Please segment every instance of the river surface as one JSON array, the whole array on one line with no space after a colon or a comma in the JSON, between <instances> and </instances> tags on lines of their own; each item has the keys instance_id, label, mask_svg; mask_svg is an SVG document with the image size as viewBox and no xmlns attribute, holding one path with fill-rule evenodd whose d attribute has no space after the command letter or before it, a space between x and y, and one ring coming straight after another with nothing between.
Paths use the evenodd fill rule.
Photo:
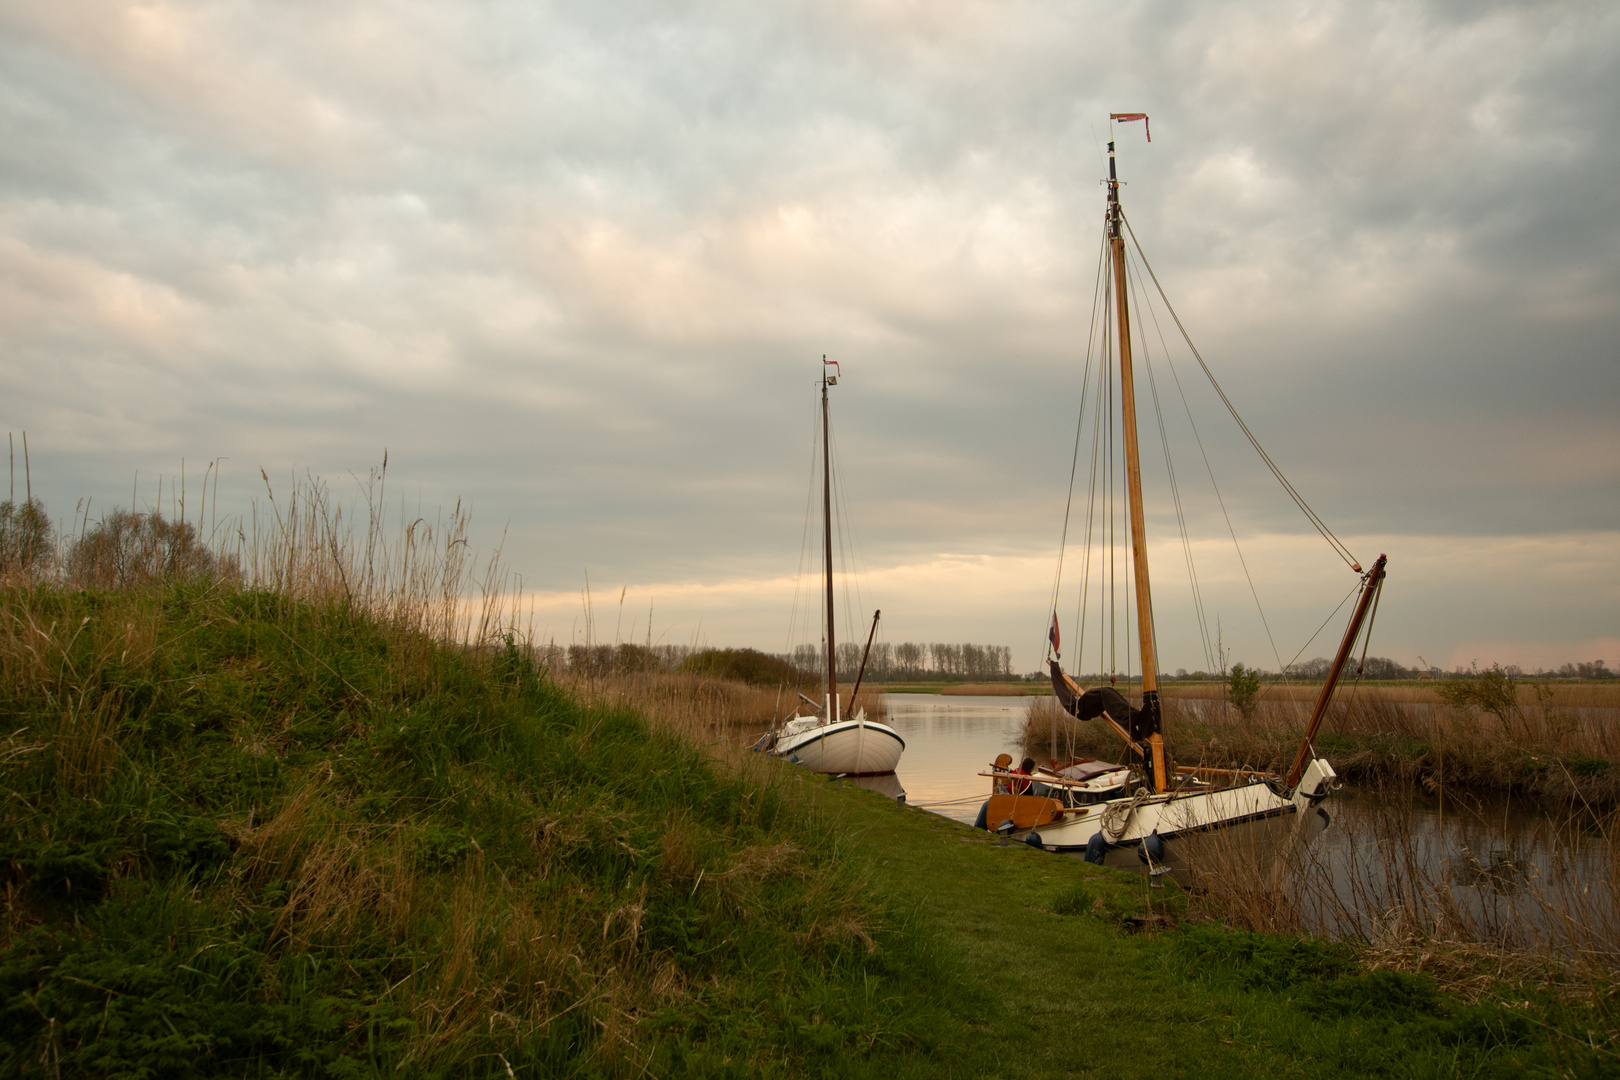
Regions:
<instances>
[{"instance_id":1,"label":"river surface","mask_svg":"<svg viewBox=\"0 0 1620 1080\"><path fill-rule=\"evenodd\" d=\"M1314 914L1307 920L1319 930L1368 933L1398 905L1424 920L1464 919L1474 931L1502 940L1518 928L1546 930L1578 913L1582 923L1603 923L1598 935L1620 943L1619 859L1611 856L1609 840L1592 827L1572 828L1568 810L1503 797L1479 798L1458 793L1441 798L1409 791L1381 792L1346 786L1324 803L1333 823L1314 845L1300 879L1308 876ZM1021 728L1030 698L886 694L887 722L906 739L906 750L887 794L903 787L907 803L970 824L989 792L990 779L980 775L1000 752L1021 758Z\"/></svg>"},{"instance_id":2,"label":"river surface","mask_svg":"<svg viewBox=\"0 0 1620 1080\"><path fill-rule=\"evenodd\" d=\"M978 775L1003 751L1018 758L1021 727L1030 698L954 696L931 694L886 694L887 723L907 741L896 776L905 790L908 803L971 824L989 791L990 779Z\"/></svg>"}]
</instances>

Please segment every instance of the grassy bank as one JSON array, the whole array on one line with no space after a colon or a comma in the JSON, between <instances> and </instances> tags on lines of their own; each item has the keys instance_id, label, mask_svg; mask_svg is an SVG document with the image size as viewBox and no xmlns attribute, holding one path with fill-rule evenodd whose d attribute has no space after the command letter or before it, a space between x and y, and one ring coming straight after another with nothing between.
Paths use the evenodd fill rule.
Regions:
<instances>
[{"instance_id":1,"label":"grassy bank","mask_svg":"<svg viewBox=\"0 0 1620 1080\"><path fill-rule=\"evenodd\" d=\"M944 1024L924 990L939 977L929 940L871 900L844 836L759 767L721 767L692 743L624 709L587 707L546 678L517 647L453 648L344 604L295 601L273 592L193 585L104 592L28 586L0 592L0 712L9 737L0 749L0 857L8 897L0 933L0 1055L6 1075L509 1075L608 1075L795 1071L859 1045L869 1052L932 1046Z\"/></svg>"},{"instance_id":2,"label":"grassy bank","mask_svg":"<svg viewBox=\"0 0 1620 1080\"><path fill-rule=\"evenodd\" d=\"M1144 879L1040 854L773 762L715 756L667 725L611 703L591 705L545 677L514 644L444 646L407 621L269 591L192 585L100 592L36 586L0 590L0 707L9 736L0 750L6 907L0 929L0 1053L7 1076L897 1076L1238 1075L1332 1068L1358 1075L1554 1075L1612 1062L1608 1014L1591 1002L1511 985L1460 998L1419 973L1371 970L1349 947L1181 924L1175 890L1149 892Z\"/></svg>"},{"instance_id":3,"label":"grassy bank","mask_svg":"<svg viewBox=\"0 0 1620 1080\"><path fill-rule=\"evenodd\" d=\"M1497 711L1446 703L1434 687L1408 683L1341 688L1315 743L1344 779L1363 784L1382 784L1433 792L1443 787L1530 796L1546 800L1606 806L1620 805L1620 686L1604 684L1553 684L1545 687L1519 686L1507 700L1492 703ZM1282 771L1293 761L1318 686L1270 687L1246 715L1225 701L1218 686L1171 687L1163 695L1167 745L1180 764ZM1072 722L1047 697L1032 704L1026 725L1026 748L1038 758L1052 757L1054 729L1058 755L1118 756L1121 744L1105 725Z\"/></svg>"}]
</instances>

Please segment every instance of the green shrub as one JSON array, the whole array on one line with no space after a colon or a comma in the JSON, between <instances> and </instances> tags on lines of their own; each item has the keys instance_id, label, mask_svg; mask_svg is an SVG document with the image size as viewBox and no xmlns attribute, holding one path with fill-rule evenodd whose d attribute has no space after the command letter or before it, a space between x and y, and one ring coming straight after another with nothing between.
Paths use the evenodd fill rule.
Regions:
<instances>
[{"instance_id":1,"label":"green shrub","mask_svg":"<svg viewBox=\"0 0 1620 1080\"><path fill-rule=\"evenodd\" d=\"M53 529L42 502L37 499L30 499L19 505L10 500L0 502L0 573L36 571L51 561L53 550L52 538Z\"/></svg>"},{"instance_id":2,"label":"green shrub","mask_svg":"<svg viewBox=\"0 0 1620 1080\"><path fill-rule=\"evenodd\" d=\"M1239 662L1233 665L1228 676L1227 687L1228 699L1245 718L1252 714L1257 696L1261 688L1260 672Z\"/></svg>"},{"instance_id":3,"label":"green shrub","mask_svg":"<svg viewBox=\"0 0 1620 1080\"><path fill-rule=\"evenodd\" d=\"M680 669L717 678L737 680L757 686L800 688L817 685L817 676L800 669L788 662L753 649L744 649L704 650L690 657L682 663Z\"/></svg>"},{"instance_id":4,"label":"green shrub","mask_svg":"<svg viewBox=\"0 0 1620 1080\"><path fill-rule=\"evenodd\" d=\"M1476 708L1495 715L1509 728L1521 714L1517 692L1517 679L1497 663L1483 671L1474 666L1469 675L1445 680L1434 688L1443 701L1457 708Z\"/></svg>"}]
</instances>

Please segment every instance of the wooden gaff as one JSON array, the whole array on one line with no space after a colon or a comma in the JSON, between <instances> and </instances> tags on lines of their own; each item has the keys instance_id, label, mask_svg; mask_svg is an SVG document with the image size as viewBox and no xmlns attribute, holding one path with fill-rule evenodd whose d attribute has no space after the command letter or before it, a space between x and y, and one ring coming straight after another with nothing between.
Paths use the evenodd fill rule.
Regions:
<instances>
[{"instance_id":1,"label":"wooden gaff","mask_svg":"<svg viewBox=\"0 0 1620 1080\"><path fill-rule=\"evenodd\" d=\"M1385 575L1387 555L1381 553L1363 581L1360 598L1318 699L1294 762L1285 779L1284 787L1291 788L1298 784L1309 759L1312 743L1323 720L1337 682L1357 639L1370 606Z\"/></svg>"}]
</instances>

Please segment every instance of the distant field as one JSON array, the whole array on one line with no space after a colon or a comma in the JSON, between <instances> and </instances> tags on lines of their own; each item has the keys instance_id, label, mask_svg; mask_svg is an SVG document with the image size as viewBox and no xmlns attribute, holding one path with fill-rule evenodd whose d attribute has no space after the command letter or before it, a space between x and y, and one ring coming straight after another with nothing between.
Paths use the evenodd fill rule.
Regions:
<instances>
[{"instance_id":1,"label":"distant field","mask_svg":"<svg viewBox=\"0 0 1620 1080\"><path fill-rule=\"evenodd\" d=\"M1050 684L1043 682L972 683L937 682L884 684L880 689L881 693L898 694L936 694L970 696L1038 696L1050 693Z\"/></svg>"}]
</instances>

